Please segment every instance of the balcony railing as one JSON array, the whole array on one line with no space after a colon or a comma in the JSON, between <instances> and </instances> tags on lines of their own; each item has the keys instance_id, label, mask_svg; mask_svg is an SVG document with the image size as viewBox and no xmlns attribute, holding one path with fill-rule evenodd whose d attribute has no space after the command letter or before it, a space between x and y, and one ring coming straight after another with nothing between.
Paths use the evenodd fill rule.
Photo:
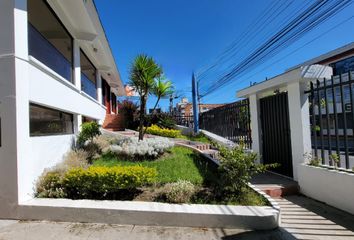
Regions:
<instances>
[{"instance_id":1,"label":"balcony railing","mask_svg":"<svg viewBox=\"0 0 354 240\"><path fill-rule=\"evenodd\" d=\"M97 99L97 93L96 84L91 81L84 73L81 73L81 90L90 96L95 99Z\"/></svg>"},{"instance_id":2,"label":"balcony railing","mask_svg":"<svg viewBox=\"0 0 354 240\"><path fill-rule=\"evenodd\" d=\"M28 24L28 36L29 54L57 73L68 81L72 82L72 65L60 52L37 30L30 24Z\"/></svg>"}]
</instances>

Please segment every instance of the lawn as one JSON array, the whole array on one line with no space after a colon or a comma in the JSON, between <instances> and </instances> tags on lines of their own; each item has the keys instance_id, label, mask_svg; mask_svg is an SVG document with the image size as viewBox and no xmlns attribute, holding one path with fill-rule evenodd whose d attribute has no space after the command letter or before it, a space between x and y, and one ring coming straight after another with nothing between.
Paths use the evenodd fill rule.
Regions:
<instances>
[{"instance_id":1,"label":"lawn","mask_svg":"<svg viewBox=\"0 0 354 240\"><path fill-rule=\"evenodd\" d=\"M98 166L109 166L107 167L116 166L139 165L156 168L158 175L157 179L158 183L162 184L171 182L175 182L179 180L187 180L198 185L205 185L218 180L217 175L216 177L217 167L212 163L207 161L201 156L190 149L182 147L174 147L157 160L154 161L148 160L136 162L126 160L122 158L118 158L114 155L103 155L99 160L94 161L93 165Z\"/></svg>"},{"instance_id":2,"label":"lawn","mask_svg":"<svg viewBox=\"0 0 354 240\"><path fill-rule=\"evenodd\" d=\"M208 138L202 133L200 133L196 135L188 134L190 135L182 135L182 137L180 138L192 141L200 142L205 143L211 144L212 143L209 138Z\"/></svg>"},{"instance_id":3,"label":"lawn","mask_svg":"<svg viewBox=\"0 0 354 240\"><path fill-rule=\"evenodd\" d=\"M127 166L138 165L156 168L158 174L157 177L157 184L153 186L148 186L142 189L140 194L136 195L132 200L145 201L160 201L165 202L159 196L163 189L163 185L167 183L176 182L179 180L187 180L198 186L200 190L195 195L191 200L191 203L208 204L220 204L243 205L258 205L256 206L268 205L267 200L249 188L244 193L239 199L230 199L217 197L214 192L217 188L217 184L219 179L217 167L214 163L208 161L199 154L188 148L176 146L156 160L130 161L114 155L108 154L93 162L93 166L105 166L109 167L118 166Z\"/></svg>"}]
</instances>

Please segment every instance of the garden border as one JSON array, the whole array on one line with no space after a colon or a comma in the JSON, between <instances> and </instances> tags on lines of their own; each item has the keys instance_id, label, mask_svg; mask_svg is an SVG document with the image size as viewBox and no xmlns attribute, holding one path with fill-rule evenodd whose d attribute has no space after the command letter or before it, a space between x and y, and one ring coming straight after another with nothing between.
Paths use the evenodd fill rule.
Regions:
<instances>
[{"instance_id":1,"label":"garden border","mask_svg":"<svg viewBox=\"0 0 354 240\"><path fill-rule=\"evenodd\" d=\"M220 205L196 204L174 204L151 202L114 201L81 200L59 199L34 199L20 204L18 211L18 219L35 220L48 220L53 221L76 222L119 224L148 225L187 227L233 228L238 228L260 230L276 229L279 225L280 216L279 211L273 207L265 206L242 206Z\"/></svg>"},{"instance_id":2,"label":"garden border","mask_svg":"<svg viewBox=\"0 0 354 240\"><path fill-rule=\"evenodd\" d=\"M175 204L154 202L93 200L50 199L40 198L36 198L19 204L17 211L17 219L34 220L42 220L72 222L104 223L113 224L123 224L165 226L188 227L230 228L239 228L257 230L270 230L278 227L280 223L280 209L277 203L262 191L249 184L252 189L267 199L271 206L245 206L223 205L197 204ZM175 143L178 145L187 147L196 151L215 163L219 165L218 161L212 158L198 149L182 143Z\"/></svg>"}]
</instances>

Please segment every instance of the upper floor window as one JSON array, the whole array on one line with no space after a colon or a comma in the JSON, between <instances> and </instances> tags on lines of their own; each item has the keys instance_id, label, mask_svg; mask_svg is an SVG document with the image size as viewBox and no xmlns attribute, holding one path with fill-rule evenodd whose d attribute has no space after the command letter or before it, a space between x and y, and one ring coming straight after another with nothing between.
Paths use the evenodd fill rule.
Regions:
<instances>
[{"instance_id":1,"label":"upper floor window","mask_svg":"<svg viewBox=\"0 0 354 240\"><path fill-rule=\"evenodd\" d=\"M73 70L73 39L45 0L28 0L28 36L29 54L41 62L64 78L73 83L72 68Z\"/></svg>"},{"instance_id":2,"label":"upper floor window","mask_svg":"<svg viewBox=\"0 0 354 240\"><path fill-rule=\"evenodd\" d=\"M82 50L80 53L81 73L81 87L82 91L83 91L95 99L97 98L96 76L96 68L84 53Z\"/></svg>"},{"instance_id":3,"label":"upper floor window","mask_svg":"<svg viewBox=\"0 0 354 240\"><path fill-rule=\"evenodd\" d=\"M55 135L72 134L74 133L73 120L73 115L68 113L45 107L34 104L30 104L30 136L46 136Z\"/></svg>"},{"instance_id":4,"label":"upper floor window","mask_svg":"<svg viewBox=\"0 0 354 240\"><path fill-rule=\"evenodd\" d=\"M343 60L341 60L332 64L331 63L331 67L333 67L333 73L334 75L338 75L349 72L350 71L354 71L354 56L347 58Z\"/></svg>"}]
</instances>

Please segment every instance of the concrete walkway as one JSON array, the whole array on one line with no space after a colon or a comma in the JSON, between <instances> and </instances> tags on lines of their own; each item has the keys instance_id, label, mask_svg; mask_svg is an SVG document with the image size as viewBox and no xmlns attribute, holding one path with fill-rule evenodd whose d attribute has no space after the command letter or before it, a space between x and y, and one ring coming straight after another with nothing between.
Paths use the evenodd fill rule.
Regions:
<instances>
[{"instance_id":1,"label":"concrete walkway","mask_svg":"<svg viewBox=\"0 0 354 240\"><path fill-rule=\"evenodd\" d=\"M302 196L289 196L282 199L276 199L281 208L281 226L283 230L291 234L296 239L313 239L324 240L328 239L335 240L341 240L343 239L354 240L354 216L342 211L319 202L307 198Z\"/></svg>"},{"instance_id":2,"label":"concrete walkway","mask_svg":"<svg viewBox=\"0 0 354 240\"><path fill-rule=\"evenodd\" d=\"M277 200L281 206L282 214L282 224L280 228L270 231L251 231L236 229L183 228L171 227L160 227L123 225L95 224L73 223L37 222L0 221L0 240L13 240L17 239L32 240L78 240L84 239L91 240L98 239L102 240L115 239L134 240L132 239L161 240L200 240L204 239L217 240L231 240L240 239L249 240L253 239L266 240L279 240L312 239L317 240L321 239L341 240L343 239L354 240L354 216L324 204L307 198L302 196L291 196Z\"/></svg>"}]
</instances>

